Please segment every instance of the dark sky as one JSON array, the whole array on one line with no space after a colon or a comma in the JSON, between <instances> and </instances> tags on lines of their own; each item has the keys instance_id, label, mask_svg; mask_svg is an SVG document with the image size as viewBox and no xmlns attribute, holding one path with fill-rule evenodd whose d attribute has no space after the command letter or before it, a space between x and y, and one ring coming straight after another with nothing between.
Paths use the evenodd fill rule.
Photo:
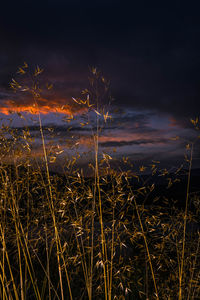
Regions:
<instances>
[{"instance_id":1,"label":"dark sky","mask_svg":"<svg viewBox=\"0 0 200 300\"><path fill-rule=\"evenodd\" d=\"M141 146L147 144L147 135L155 145L155 135L162 143L164 139L168 138L169 132L176 133L188 126L187 119L198 116L200 111L200 27L199 10L200 6L197 1L120 1L115 0L99 1L64 0L30 1L9 1L1 3L0 30L0 106L5 107L13 97L9 88L9 82L14 75L17 68L25 62L30 64L43 66L46 76L53 83L58 104L77 96L80 91L87 86L88 66L97 66L111 82L111 88L115 101L115 105L120 107L124 112L123 117L119 120L126 132L125 136L120 130L116 131L118 139L112 141L113 145L118 142L120 147L129 152L133 145ZM136 127L138 136L135 144L135 135ZM107 140L101 142L106 146L107 148ZM141 142L146 133L145 143ZM20 98L15 98L20 105ZM120 116L115 116L116 121ZM55 119L55 124L60 122Z\"/></svg>"}]
</instances>

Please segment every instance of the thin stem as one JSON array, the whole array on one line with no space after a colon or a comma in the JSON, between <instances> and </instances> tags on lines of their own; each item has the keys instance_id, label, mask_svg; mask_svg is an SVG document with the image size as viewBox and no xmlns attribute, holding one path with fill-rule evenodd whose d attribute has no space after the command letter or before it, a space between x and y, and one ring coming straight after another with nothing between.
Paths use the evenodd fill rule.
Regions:
<instances>
[{"instance_id":1,"label":"thin stem","mask_svg":"<svg viewBox=\"0 0 200 300\"><path fill-rule=\"evenodd\" d=\"M132 198L134 202L135 205L138 218L142 232L145 245L147 253L149 263L150 267L153 280L154 284L155 292L157 300L159 300L158 292L157 287L156 281L155 278L155 274L154 272L151 258L148 245L146 237L144 230L144 229L141 219L138 208L135 197L133 196Z\"/></svg>"},{"instance_id":2,"label":"thin stem","mask_svg":"<svg viewBox=\"0 0 200 300\"><path fill-rule=\"evenodd\" d=\"M44 154L46 169L48 184L50 196L51 203L50 204L50 208L51 210L54 227L56 244L57 252L57 257L59 274L60 286L62 300L64 300L63 287L62 278L61 263L60 258L60 254L58 253L61 253L62 258L64 265L66 275L67 279L68 286L70 297L71 300L73 299L72 294L69 278L65 263L64 257L63 256L61 244L60 242L58 230L55 217L53 199L52 188L51 184L50 177L48 162L46 149L45 142L42 125L40 113L38 108L38 114L40 130L42 141L43 150ZM37 102L36 103L37 107L38 107ZM60 249L61 251L58 250Z\"/></svg>"},{"instance_id":3,"label":"thin stem","mask_svg":"<svg viewBox=\"0 0 200 300\"><path fill-rule=\"evenodd\" d=\"M183 277L184 263L185 247L186 239L186 231L187 219L188 207L189 193L190 187L191 171L192 167L193 149L193 142L191 147L190 154L189 169L188 174L187 187L186 198L185 211L184 216L184 220L183 237L182 251L181 260L180 274L179 279L179 298L177 299L181 300L182 298L182 281Z\"/></svg>"}]
</instances>

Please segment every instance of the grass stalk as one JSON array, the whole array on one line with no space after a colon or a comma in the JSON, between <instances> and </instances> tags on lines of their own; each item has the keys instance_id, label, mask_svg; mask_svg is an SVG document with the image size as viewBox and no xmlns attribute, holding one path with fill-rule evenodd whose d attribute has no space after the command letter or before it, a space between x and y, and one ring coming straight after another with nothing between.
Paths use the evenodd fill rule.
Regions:
<instances>
[{"instance_id":1,"label":"grass stalk","mask_svg":"<svg viewBox=\"0 0 200 300\"><path fill-rule=\"evenodd\" d=\"M158 291L156 282L155 275L153 268L151 257L149 250L149 249L145 233L144 229L139 212L137 203L135 197L136 196L132 196L132 198L131 198L134 202L134 203L136 210L139 222L143 237L145 245L146 250L149 263L151 271L153 281L154 285L156 299L159 300Z\"/></svg>"},{"instance_id":2,"label":"grass stalk","mask_svg":"<svg viewBox=\"0 0 200 300\"><path fill-rule=\"evenodd\" d=\"M102 254L103 269L104 277L104 284L105 296L105 300L107 300L108 296L108 279L106 269L107 269L106 250L106 246L104 230L103 219L102 205L101 196L100 181L99 172L98 153L99 152L98 149L99 144L98 140L99 134L99 117L97 114L97 121L96 136L94 137L95 147L95 180L97 188L98 195L99 213L99 219L101 230L101 234Z\"/></svg>"},{"instance_id":3,"label":"grass stalk","mask_svg":"<svg viewBox=\"0 0 200 300\"><path fill-rule=\"evenodd\" d=\"M44 155L46 170L47 177L50 196L51 203L50 201L51 212L53 221L54 228L57 252L57 257L59 273L60 284L61 296L62 300L64 300L63 287L62 278L62 274L60 256L60 251L62 254L62 249L59 238L59 235L56 222L54 210L53 197L51 184L49 171L47 155L46 149L45 142L42 125L41 119L40 112L38 113L40 130L42 140L42 144ZM71 300L73 299L72 294L69 278L67 269L66 268L65 261L63 257L64 268L65 266L65 271L67 279L68 286L70 298ZM37 101L36 103L36 104L38 108Z\"/></svg>"},{"instance_id":4,"label":"grass stalk","mask_svg":"<svg viewBox=\"0 0 200 300\"><path fill-rule=\"evenodd\" d=\"M182 300L183 294L183 290L182 286L184 267L184 260L185 252L186 234L187 217L188 211L189 192L190 190L190 182L192 166L193 152L193 147L194 147L193 143L192 143L190 151L189 168L188 172L187 187L186 196L185 211L184 215L183 234L182 251L181 258L181 262L179 280L179 294L178 299L181 300Z\"/></svg>"}]
</instances>

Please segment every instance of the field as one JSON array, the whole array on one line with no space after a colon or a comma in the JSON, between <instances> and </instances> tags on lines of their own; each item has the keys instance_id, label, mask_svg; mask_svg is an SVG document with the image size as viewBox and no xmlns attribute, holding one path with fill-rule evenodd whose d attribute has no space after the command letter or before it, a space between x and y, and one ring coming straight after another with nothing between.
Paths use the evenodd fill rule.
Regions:
<instances>
[{"instance_id":1,"label":"field","mask_svg":"<svg viewBox=\"0 0 200 300\"><path fill-rule=\"evenodd\" d=\"M93 106L88 99L88 91L85 91L84 100L76 99L77 104L95 111L96 122L91 134L93 141L93 161L88 163L91 171L89 176L84 174L84 170L80 168L75 158L68 159L63 166L63 173L50 171L50 165L56 164L56 153L49 152L45 140L44 130L39 110L40 91L35 82L25 90L33 96L37 110L42 151L41 161L34 158L31 152L31 135L28 127L22 130L2 125L0 139L0 178L0 219L0 299L7 299L103 299L107 300L116 299L200 299L200 232L199 219L200 215L199 172L192 169L193 155L195 142L186 145L185 165L171 172L159 167L159 161L151 162L151 166L141 166L136 170L128 164L128 159L123 158L124 164L117 168L112 167L112 157L108 154L100 153L98 137L101 133L102 119L104 124L109 120L109 114L99 105L99 90L94 84L95 80L99 81L99 73L93 68L93 90L91 94L96 101ZM14 80L11 86L16 90L22 91L26 88ZM198 129L198 120L192 120L193 125ZM100 90L101 94L106 84L102 77L103 85ZM41 73L38 67L36 77Z\"/></svg>"}]
</instances>

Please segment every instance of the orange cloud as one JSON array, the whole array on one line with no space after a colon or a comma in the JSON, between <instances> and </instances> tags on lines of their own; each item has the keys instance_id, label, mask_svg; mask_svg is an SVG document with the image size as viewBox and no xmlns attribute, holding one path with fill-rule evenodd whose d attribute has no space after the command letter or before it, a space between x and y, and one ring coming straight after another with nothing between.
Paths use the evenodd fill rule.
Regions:
<instances>
[{"instance_id":1,"label":"orange cloud","mask_svg":"<svg viewBox=\"0 0 200 300\"><path fill-rule=\"evenodd\" d=\"M0 106L0 113L2 113L6 115L10 115L12 113L19 113L24 112L32 114L36 114L40 113L42 114L57 113L71 115L85 112L85 108L79 106L79 107L72 105L65 104L61 105L61 104L65 102L62 100L58 101L54 100L40 99L39 98L38 105L29 103L25 104L26 103L20 104L14 103L14 102L10 100L4 101L4 106Z\"/></svg>"},{"instance_id":2,"label":"orange cloud","mask_svg":"<svg viewBox=\"0 0 200 300\"><path fill-rule=\"evenodd\" d=\"M99 137L99 141L102 142L109 142L107 141L114 142L119 142L124 141L129 142L135 140L135 141L143 139L149 139L149 134L143 133L144 134L138 133L126 133L122 131L118 130L117 135L115 136L106 135L102 136Z\"/></svg>"},{"instance_id":3,"label":"orange cloud","mask_svg":"<svg viewBox=\"0 0 200 300\"><path fill-rule=\"evenodd\" d=\"M170 124L168 125L171 127L175 127L180 126L179 121L178 123L178 119L177 121L174 117L170 116L169 119Z\"/></svg>"},{"instance_id":4,"label":"orange cloud","mask_svg":"<svg viewBox=\"0 0 200 300\"><path fill-rule=\"evenodd\" d=\"M99 142L103 144L109 142L114 142L118 143L123 142L132 142L134 141L137 145L137 141L140 144L145 144L145 146L150 145L156 145L156 146L165 144L165 142L160 139L156 136L145 133L123 133L122 131L118 130L119 131L115 132L116 136L106 135L99 136ZM86 136L81 136L73 143L77 146L85 146L89 148L93 147L94 145L94 140L92 135L84 135ZM152 139L156 143L152 143L150 139Z\"/></svg>"}]
</instances>

